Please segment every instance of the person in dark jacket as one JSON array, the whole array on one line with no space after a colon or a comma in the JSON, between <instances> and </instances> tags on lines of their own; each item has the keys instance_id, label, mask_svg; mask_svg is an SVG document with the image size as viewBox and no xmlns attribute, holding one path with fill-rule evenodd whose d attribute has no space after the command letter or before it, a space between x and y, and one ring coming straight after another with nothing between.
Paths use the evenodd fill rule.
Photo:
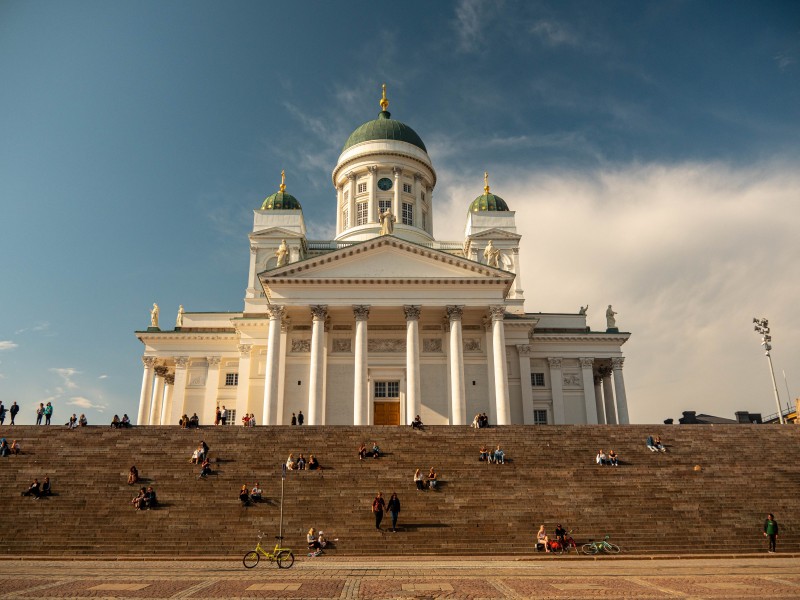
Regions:
<instances>
[{"instance_id":1,"label":"person in dark jacket","mask_svg":"<svg viewBox=\"0 0 800 600\"><path fill-rule=\"evenodd\" d=\"M15 425L15 419L20 409L17 403L15 402L14 401L9 410L10 416L10 425Z\"/></svg>"},{"instance_id":2,"label":"person in dark jacket","mask_svg":"<svg viewBox=\"0 0 800 600\"><path fill-rule=\"evenodd\" d=\"M400 502L397 494L393 492L388 502L387 509L391 516L392 524L392 532L396 532L397 519L399 515L400 509Z\"/></svg>"},{"instance_id":3,"label":"person in dark jacket","mask_svg":"<svg viewBox=\"0 0 800 600\"><path fill-rule=\"evenodd\" d=\"M385 501L383 497L381 492L378 492L372 504L372 511L375 517L375 525L376 529L380 530L380 524L382 520L385 507Z\"/></svg>"}]
</instances>

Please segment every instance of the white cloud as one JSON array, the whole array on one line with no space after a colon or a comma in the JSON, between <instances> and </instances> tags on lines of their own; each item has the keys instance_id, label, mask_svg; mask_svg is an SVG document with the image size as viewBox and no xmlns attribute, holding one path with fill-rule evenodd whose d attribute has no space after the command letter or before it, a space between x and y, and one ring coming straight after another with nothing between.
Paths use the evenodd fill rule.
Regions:
<instances>
[{"instance_id":1,"label":"white cloud","mask_svg":"<svg viewBox=\"0 0 800 600\"><path fill-rule=\"evenodd\" d=\"M51 368L50 371L56 374L62 378L64 387L69 389L73 389L77 388L77 384L73 381L73 377L81 373L81 372L73 368Z\"/></svg>"},{"instance_id":2,"label":"white cloud","mask_svg":"<svg viewBox=\"0 0 800 600\"><path fill-rule=\"evenodd\" d=\"M480 0L461 0L458 4L455 11L456 19L456 29L461 50L478 50L481 45L480 43L482 38L481 33L486 23L487 18L486 9L490 4Z\"/></svg>"},{"instance_id":3,"label":"white cloud","mask_svg":"<svg viewBox=\"0 0 800 600\"><path fill-rule=\"evenodd\" d=\"M108 377L108 375L106 374L102 374L97 378L101 380L109 378Z\"/></svg>"},{"instance_id":4,"label":"white cloud","mask_svg":"<svg viewBox=\"0 0 800 600\"><path fill-rule=\"evenodd\" d=\"M531 32L538 36L543 42L550 46L567 45L576 45L580 42L578 36L565 25L551 20L540 20L531 27Z\"/></svg>"},{"instance_id":5,"label":"white cloud","mask_svg":"<svg viewBox=\"0 0 800 600\"><path fill-rule=\"evenodd\" d=\"M93 402L87 398L82 396L76 396L70 398L66 404L69 405L76 406L83 409L93 409L102 412L108 407L104 404L101 404Z\"/></svg>"},{"instance_id":6,"label":"white cloud","mask_svg":"<svg viewBox=\"0 0 800 600\"><path fill-rule=\"evenodd\" d=\"M7 350L11 350L17 348L18 346L19 345L14 342L9 340L0 340L0 351Z\"/></svg>"},{"instance_id":7,"label":"white cloud","mask_svg":"<svg viewBox=\"0 0 800 600\"><path fill-rule=\"evenodd\" d=\"M638 165L588 172L535 173L505 170L492 173L492 191L502 196L516 213L518 231L522 234L522 280L528 312L576 312L581 304L590 303L589 322L593 330L605 329L604 310L609 303L618 311L617 324L633 334L625 347L625 377L632 419L636 422L657 422L690 409L732 418L736 409L767 413L776 411L766 364L751 322L752 316L767 316L772 324L776 374L788 367L787 379L800 382L800 372L791 373L790 366L800 364L800 328L795 309L800 273L797 238L800 222L796 196L800 187L800 164L763 164L745 168L716 164L685 164L681 165ZM436 218L438 239L462 239L467 204L476 196L473 180L440 169L440 187L447 192L439 196Z\"/></svg>"}]
</instances>

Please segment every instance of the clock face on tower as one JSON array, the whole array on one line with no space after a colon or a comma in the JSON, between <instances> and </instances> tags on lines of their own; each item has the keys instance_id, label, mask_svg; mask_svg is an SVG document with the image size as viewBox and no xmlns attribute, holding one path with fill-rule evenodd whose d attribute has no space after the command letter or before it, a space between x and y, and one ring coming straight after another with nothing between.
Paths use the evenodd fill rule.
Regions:
<instances>
[{"instance_id":1,"label":"clock face on tower","mask_svg":"<svg viewBox=\"0 0 800 600\"><path fill-rule=\"evenodd\" d=\"M393 185L393 183L391 179L387 178L381 178L377 183L379 189L383 191L387 191L391 189Z\"/></svg>"}]
</instances>

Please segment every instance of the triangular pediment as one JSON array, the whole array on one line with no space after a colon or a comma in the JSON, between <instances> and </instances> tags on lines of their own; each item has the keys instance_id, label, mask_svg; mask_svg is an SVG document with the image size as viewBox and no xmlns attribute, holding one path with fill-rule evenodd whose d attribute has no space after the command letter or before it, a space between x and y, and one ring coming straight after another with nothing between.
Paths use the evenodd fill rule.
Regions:
<instances>
[{"instance_id":1,"label":"triangular pediment","mask_svg":"<svg viewBox=\"0 0 800 600\"><path fill-rule=\"evenodd\" d=\"M392 236L382 236L373 239L312 258L260 273L260 277L266 284L275 279L366 279L396 280L489 279L509 282L515 278L513 274L444 252L408 242Z\"/></svg>"},{"instance_id":2,"label":"triangular pediment","mask_svg":"<svg viewBox=\"0 0 800 600\"><path fill-rule=\"evenodd\" d=\"M296 231L280 227L272 227L248 234L251 241L274 240L278 238L293 239L299 239L305 237Z\"/></svg>"},{"instance_id":3,"label":"triangular pediment","mask_svg":"<svg viewBox=\"0 0 800 600\"><path fill-rule=\"evenodd\" d=\"M520 240L522 236L518 234L513 233L497 228L492 228L472 235L469 237L474 240Z\"/></svg>"}]
</instances>

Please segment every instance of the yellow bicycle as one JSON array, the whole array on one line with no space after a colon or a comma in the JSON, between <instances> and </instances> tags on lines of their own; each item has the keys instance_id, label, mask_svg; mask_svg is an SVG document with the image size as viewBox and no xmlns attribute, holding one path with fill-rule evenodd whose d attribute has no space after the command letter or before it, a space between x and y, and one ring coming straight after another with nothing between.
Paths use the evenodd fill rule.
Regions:
<instances>
[{"instance_id":1,"label":"yellow bicycle","mask_svg":"<svg viewBox=\"0 0 800 600\"><path fill-rule=\"evenodd\" d=\"M245 554L243 558L243 565L247 568L254 568L259 562L262 555L271 562L276 561L279 568L291 568L294 562L294 556L291 549L281 547L281 542L284 536L276 536L277 542L273 550L270 552L262 547L261 542L264 533L259 532L257 545L254 550Z\"/></svg>"}]
</instances>

